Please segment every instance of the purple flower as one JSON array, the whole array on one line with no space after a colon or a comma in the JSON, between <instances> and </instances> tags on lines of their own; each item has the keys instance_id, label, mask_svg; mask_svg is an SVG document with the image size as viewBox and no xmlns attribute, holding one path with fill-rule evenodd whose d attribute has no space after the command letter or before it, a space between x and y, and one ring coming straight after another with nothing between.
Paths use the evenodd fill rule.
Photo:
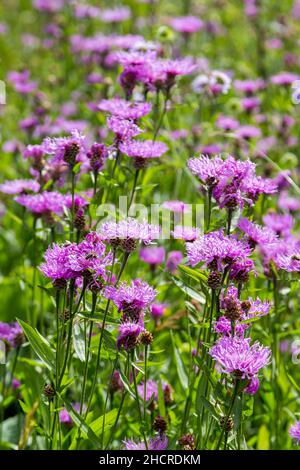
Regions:
<instances>
[{"instance_id":1,"label":"purple flower","mask_svg":"<svg viewBox=\"0 0 300 470\"><path fill-rule=\"evenodd\" d=\"M158 400L158 384L156 381L152 380L147 380L146 387L146 399L147 403L152 397L154 402ZM144 381L137 385L139 396L143 399L144 399Z\"/></svg>"},{"instance_id":2,"label":"purple flower","mask_svg":"<svg viewBox=\"0 0 300 470\"><path fill-rule=\"evenodd\" d=\"M184 202L177 200L173 200L169 201L165 201L162 205L162 207L169 210L173 212L181 213L188 212L189 208L188 207Z\"/></svg>"},{"instance_id":3,"label":"purple flower","mask_svg":"<svg viewBox=\"0 0 300 470\"><path fill-rule=\"evenodd\" d=\"M133 251L139 241L147 245L152 241L159 238L160 234L160 228L157 226L151 225L145 222L139 222L131 217L118 222L110 221L102 224L99 229L99 236L104 240L111 244L114 247L120 247L128 252Z\"/></svg>"},{"instance_id":4,"label":"purple flower","mask_svg":"<svg viewBox=\"0 0 300 470\"><path fill-rule=\"evenodd\" d=\"M300 421L296 421L293 425L291 425L289 429L289 434L291 438L295 439L295 440L298 445L300 444Z\"/></svg>"},{"instance_id":5,"label":"purple flower","mask_svg":"<svg viewBox=\"0 0 300 470\"><path fill-rule=\"evenodd\" d=\"M105 291L107 298L111 299L117 307L120 312L123 312L123 318L132 320L133 321L140 321L142 310L149 308L151 304L154 300L157 293L155 289L151 287L148 283L136 278L129 284L126 282L121 283L118 287L108 286Z\"/></svg>"},{"instance_id":6,"label":"purple flower","mask_svg":"<svg viewBox=\"0 0 300 470\"><path fill-rule=\"evenodd\" d=\"M68 262L69 252L73 250L75 246L74 244L68 244L60 246L56 244L52 244L54 245L49 246L44 255L45 262L40 267L41 272L47 277L52 279L53 281L61 279L67 280L73 277L73 273L67 263Z\"/></svg>"},{"instance_id":7,"label":"purple flower","mask_svg":"<svg viewBox=\"0 0 300 470\"><path fill-rule=\"evenodd\" d=\"M134 122L133 120L129 119L125 119L121 117L116 116L112 116L107 118L107 124L109 129L115 133L117 141L129 140L143 132Z\"/></svg>"},{"instance_id":8,"label":"purple flower","mask_svg":"<svg viewBox=\"0 0 300 470\"><path fill-rule=\"evenodd\" d=\"M42 148L45 153L51 155L53 163L65 163L71 166L75 164L77 160L79 155L85 150L85 142L86 138L76 129L71 132L70 136L66 137L51 138L47 137L42 144Z\"/></svg>"},{"instance_id":9,"label":"purple flower","mask_svg":"<svg viewBox=\"0 0 300 470\"><path fill-rule=\"evenodd\" d=\"M87 152L87 156L90 162L91 169L95 172L98 172L103 166L104 162L108 156L108 151L105 145L101 143L94 143L91 147L89 151Z\"/></svg>"},{"instance_id":10,"label":"purple flower","mask_svg":"<svg viewBox=\"0 0 300 470\"><path fill-rule=\"evenodd\" d=\"M250 379L258 374L259 370L269 363L271 352L269 348L262 346L257 342L250 344L251 338L232 337L222 336L210 350L209 353L218 364L224 373L232 374L240 378L246 378Z\"/></svg>"},{"instance_id":11,"label":"purple flower","mask_svg":"<svg viewBox=\"0 0 300 470\"><path fill-rule=\"evenodd\" d=\"M256 139L260 137L261 137L261 130L258 128L254 126L250 125L243 125L245 126L240 126L237 130L236 128L235 135L240 139L246 139L244 140Z\"/></svg>"},{"instance_id":12,"label":"purple flower","mask_svg":"<svg viewBox=\"0 0 300 470\"><path fill-rule=\"evenodd\" d=\"M129 8L125 6L121 6L110 9L106 9L102 11L100 17L103 22L108 23L116 23L128 20L131 16L131 12Z\"/></svg>"},{"instance_id":13,"label":"purple flower","mask_svg":"<svg viewBox=\"0 0 300 470\"><path fill-rule=\"evenodd\" d=\"M160 435L154 438L150 439L149 440L147 445L148 449L149 450L156 450L154 451L166 450L168 445L168 438L164 435ZM125 447L126 450L144 450L146 449L145 444L144 442L136 442L132 440L124 440L123 443Z\"/></svg>"},{"instance_id":14,"label":"purple flower","mask_svg":"<svg viewBox=\"0 0 300 470\"><path fill-rule=\"evenodd\" d=\"M167 304L161 303L153 303L150 308L150 312L152 317L155 319L162 317L167 307Z\"/></svg>"},{"instance_id":15,"label":"purple flower","mask_svg":"<svg viewBox=\"0 0 300 470\"><path fill-rule=\"evenodd\" d=\"M167 260L166 263L166 269L172 274L176 272L177 265L181 263L183 259L183 254L180 252L182 251L170 251L168 254Z\"/></svg>"},{"instance_id":16,"label":"purple flower","mask_svg":"<svg viewBox=\"0 0 300 470\"><path fill-rule=\"evenodd\" d=\"M121 323L119 327L117 339L117 346L120 350L122 346L126 351L128 351L135 347L138 341L139 335L144 331L144 327L141 323L132 322L126 321L128 322Z\"/></svg>"},{"instance_id":17,"label":"purple flower","mask_svg":"<svg viewBox=\"0 0 300 470\"><path fill-rule=\"evenodd\" d=\"M163 263L163 262L165 258L165 251L163 247L153 247L149 246L151 247L145 247L141 248L140 253L140 259L146 263L150 264L153 268L154 267L159 264Z\"/></svg>"},{"instance_id":18,"label":"purple flower","mask_svg":"<svg viewBox=\"0 0 300 470\"><path fill-rule=\"evenodd\" d=\"M175 226L173 232L172 230L172 235L174 239L181 239L187 241L193 241L200 237L201 232L199 231L201 230L195 227Z\"/></svg>"},{"instance_id":19,"label":"purple flower","mask_svg":"<svg viewBox=\"0 0 300 470\"><path fill-rule=\"evenodd\" d=\"M21 328L17 322L12 323L8 323L0 322L0 340L7 342L11 347L15 348L19 346L22 341L23 335L22 329Z\"/></svg>"},{"instance_id":20,"label":"purple flower","mask_svg":"<svg viewBox=\"0 0 300 470\"><path fill-rule=\"evenodd\" d=\"M188 260L191 265L194 266L201 262L205 263L207 265L215 264L218 269L222 269L223 265L229 265L238 260L247 258L250 254L251 250L245 243L231 236L225 236L222 230L208 233L201 236L198 239L191 243L186 244Z\"/></svg>"},{"instance_id":21,"label":"purple flower","mask_svg":"<svg viewBox=\"0 0 300 470\"><path fill-rule=\"evenodd\" d=\"M188 167L192 173L198 177L201 181L209 187L215 186L219 180L224 163L222 159L218 156L212 159L202 154L199 158L193 158L188 161Z\"/></svg>"},{"instance_id":22,"label":"purple flower","mask_svg":"<svg viewBox=\"0 0 300 470\"><path fill-rule=\"evenodd\" d=\"M171 19L170 23L173 29L181 33L186 34L188 34L195 33L204 28L204 23L198 18L194 16L185 16L181 17L176 17Z\"/></svg>"},{"instance_id":23,"label":"purple flower","mask_svg":"<svg viewBox=\"0 0 300 470\"><path fill-rule=\"evenodd\" d=\"M241 100L241 102L242 106L245 111L250 112L260 107L261 102L259 98L254 96L250 96L252 97L246 97Z\"/></svg>"},{"instance_id":24,"label":"purple flower","mask_svg":"<svg viewBox=\"0 0 300 470\"><path fill-rule=\"evenodd\" d=\"M300 208L300 200L297 198L290 196L289 195L287 191L282 191L280 194L278 201L278 207L283 210L285 211L289 211L294 212L299 210Z\"/></svg>"},{"instance_id":25,"label":"purple flower","mask_svg":"<svg viewBox=\"0 0 300 470\"><path fill-rule=\"evenodd\" d=\"M241 258L243 259L238 259L230 264L229 276L229 280L230 279L237 282L238 283L244 283L248 281L250 272L254 271L254 264L252 260L248 258Z\"/></svg>"},{"instance_id":26,"label":"purple flower","mask_svg":"<svg viewBox=\"0 0 300 470\"><path fill-rule=\"evenodd\" d=\"M59 421L68 427L70 427L73 425L73 421L68 411L64 408L59 412ZM72 404L73 409L78 413L80 412L80 403L76 403Z\"/></svg>"},{"instance_id":27,"label":"purple flower","mask_svg":"<svg viewBox=\"0 0 300 470\"><path fill-rule=\"evenodd\" d=\"M239 126L239 122L235 119L230 117L224 116L220 116L217 120L216 125L220 128L226 131L229 131L237 129Z\"/></svg>"},{"instance_id":28,"label":"purple flower","mask_svg":"<svg viewBox=\"0 0 300 470\"><path fill-rule=\"evenodd\" d=\"M125 154L130 157L135 159L135 164L136 168L143 168L147 163L148 159L158 158L162 156L166 151L167 153L168 147L162 142L154 142L150 140L142 141L136 141L132 140L130 141L126 141L120 144L119 148L121 152Z\"/></svg>"},{"instance_id":29,"label":"purple flower","mask_svg":"<svg viewBox=\"0 0 300 470\"><path fill-rule=\"evenodd\" d=\"M265 225L275 233L280 236L287 234L293 228L294 224L294 220L291 214L279 214L272 212L271 212L269 213L263 217L263 221Z\"/></svg>"},{"instance_id":30,"label":"purple flower","mask_svg":"<svg viewBox=\"0 0 300 470\"><path fill-rule=\"evenodd\" d=\"M237 80L234 83L236 89L244 93L249 96L250 95L252 95L263 88L265 85L264 81L262 79L258 78L258 79Z\"/></svg>"},{"instance_id":31,"label":"purple flower","mask_svg":"<svg viewBox=\"0 0 300 470\"><path fill-rule=\"evenodd\" d=\"M98 279L98 275L102 279L107 280L106 269L112 262L112 257L111 253L105 254L106 248L104 244L99 238L95 232L90 232L82 242L78 244L72 243L67 243L60 246L56 244L51 245L44 254L45 262L40 267L40 269L46 277L51 278L54 282L62 279L66 280L83 276L88 282L88 287L93 288L97 288L97 282L102 282ZM104 286L98 285L99 289Z\"/></svg>"},{"instance_id":32,"label":"purple flower","mask_svg":"<svg viewBox=\"0 0 300 470\"><path fill-rule=\"evenodd\" d=\"M40 184L37 182L33 180L25 180L20 179L16 180L10 180L6 181L2 184L0 184L0 192L7 194L15 195L17 194L29 192L38 192L40 188Z\"/></svg>"},{"instance_id":33,"label":"purple flower","mask_svg":"<svg viewBox=\"0 0 300 470\"><path fill-rule=\"evenodd\" d=\"M52 213L59 215L61 215L63 211L64 200L64 196L60 193L56 192L49 192L45 191L39 194L31 195L21 195L16 197L15 201L27 208L31 212L37 215Z\"/></svg>"},{"instance_id":34,"label":"purple flower","mask_svg":"<svg viewBox=\"0 0 300 470\"><path fill-rule=\"evenodd\" d=\"M13 71L8 74L8 79L13 85L16 91L23 94L27 94L31 93L36 90L37 86L37 82L28 80L30 79L30 73L28 70L24 70L20 72Z\"/></svg>"},{"instance_id":35,"label":"purple flower","mask_svg":"<svg viewBox=\"0 0 300 470\"><path fill-rule=\"evenodd\" d=\"M231 336L232 332L232 328L231 321L224 316L220 316L214 325L214 329L216 333L221 334L227 336ZM248 325L236 322L235 327L235 335L238 336L244 336L244 332L248 327Z\"/></svg>"},{"instance_id":36,"label":"purple flower","mask_svg":"<svg viewBox=\"0 0 300 470\"><path fill-rule=\"evenodd\" d=\"M151 104L147 103L132 102L118 98L113 98L109 100L104 99L97 105L97 109L106 112L124 119L131 119L135 120L140 118L150 113L152 107Z\"/></svg>"},{"instance_id":37,"label":"purple flower","mask_svg":"<svg viewBox=\"0 0 300 470\"><path fill-rule=\"evenodd\" d=\"M250 246L253 246L262 244L266 244L276 242L277 238L273 231L266 227L262 227L252 222L247 218L241 217L238 222L237 226L240 230L246 234L249 240Z\"/></svg>"},{"instance_id":38,"label":"purple flower","mask_svg":"<svg viewBox=\"0 0 300 470\"><path fill-rule=\"evenodd\" d=\"M283 71L278 74L271 77L271 83L282 86L287 86L291 85L294 81L299 80L299 76L293 73Z\"/></svg>"},{"instance_id":39,"label":"purple flower","mask_svg":"<svg viewBox=\"0 0 300 470\"><path fill-rule=\"evenodd\" d=\"M13 390L16 390L20 388L22 384L21 383L19 380L14 377L12 381L12 386Z\"/></svg>"},{"instance_id":40,"label":"purple flower","mask_svg":"<svg viewBox=\"0 0 300 470\"><path fill-rule=\"evenodd\" d=\"M39 10L48 12L53 13L60 11L64 6L65 0L50 0L52 1L46 0L34 0L33 2L33 6L37 9Z\"/></svg>"},{"instance_id":41,"label":"purple flower","mask_svg":"<svg viewBox=\"0 0 300 470\"><path fill-rule=\"evenodd\" d=\"M260 383L258 377L255 376L251 377L251 378L249 383L244 390L245 393L251 395L255 395L257 392L259 388Z\"/></svg>"}]
</instances>

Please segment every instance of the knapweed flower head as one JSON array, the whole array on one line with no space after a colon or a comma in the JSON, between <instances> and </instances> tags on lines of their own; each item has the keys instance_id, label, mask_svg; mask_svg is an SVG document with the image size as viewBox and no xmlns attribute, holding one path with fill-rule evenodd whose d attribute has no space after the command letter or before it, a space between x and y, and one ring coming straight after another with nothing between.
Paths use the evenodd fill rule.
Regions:
<instances>
[{"instance_id":1,"label":"knapweed flower head","mask_svg":"<svg viewBox=\"0 0 300 470\"><path fill-rule=\"evenodd\" d=\"M176 213L181 213L188 212L189 210L188 206L183 202L179 200L171 200L169 201L164 201L162 205L162 207Z\"/></svg>"},{"instance_id":2,"label":"knapweed flower head","mask_svg":"<svg viewBox=\"0 0 300 470\"><path fill-rule=\"evenodd\" d=\"M214 331L219 334L227 336L231 336L232 334L232 324L230 320L224 316L220 316L216 322L215 320L214 327ZM244 331L249 327L245 324L237 323L234 326L234 334L239 337L243 337L244 335Z\"/></svg>"},{"instance_id":3,"label":"knapweed flower head","mask_svg":"<svg viewBox=\"0 0 300 470\"><path fill-rule=\"evenodd\" d=\"M118 349L124 348L125 351L129 351L134 348L139 344L139 340L140 334L144 331L144 327L142 322L137 323L135 322L126 321L121 323L118 330L117 341L117 345Z\"/></svg>"},{"instance_id":4,"label":"knapweed flower head","mask_svg":"<svg viewBox=\"0 0 300 470\"><path fill-rule=\"evenodd\" d=\"M150 246L148 247L142 247L140 251L140 259L146 263L150 264L151 266L155 266L164 262L165 256L165 249L162 247L154 247Z\"/></svg>"},{"instance_id":5,"label":"knapweed flower head","mask_svg":"<svg viewBox=\"0 0 300 470\"><path fill-rule=\"evenodd\" d=\"M265 81L260 78L257 79L236 80L235 79L234 84L235 88L248 96L250 96L254 94L260 90L265 86Z\"/></svg>"},{"instance_id":6,"label":"knapweed flower head","mask_svg":"<svg viewBox=\"0 0 300 470\"><path fill-rule=\"evenodd\" d=\"M183 255L181 251L177 250L175 250L169 252L167 257L166 266L167 271L168 271L172 274L174 274L176 271L178 264L180 264L181 263L183 259Z\"/></svg>"},{"instance_id":7,"label":"knapweed flower head","mask_svg":"<svg viewBox=\"0 0 300 470\"><path fill-rule=\"evenodd\" d=\"M39 191L40 189L40 185L37 181L33 180L18 179L16 180L8 180L1 184L0 185L0 192L11 195L13 195L31 192L35 193Z\"/></svg>"},{"instance_id":8,"label":"knapweed flower head","mask_svg":"<svg viewBox=\"0 0 300 470\"><path fill-rule=\"evenodd\" d=\"M168 306L168 304L164 303L153 303L150 308L150 311L151 315L154 320L162 317Z\"/></svg>"},{"instance_id":9,"label":"knapweed flower head","mask_svg":"<svg viewBox=\"0 0 300 470\"><path fill-rule=\"evenodd\" d=\"M73 425L73 421L69 413L66 408L64 408L60 410L59 415L59 421L68 427L72 427ZM78 413L80 412L80 403L76 403L72 404L73 409Z\"/></svg>"},{"instance_id":10,"label":"knapweed flower head","mask_svg":"<svg viewBox=\"0 0 300 470\"><path fill-rule=\"evenodd\" d=\"M120 312L123 312L123 318L128 318L134 321L140 321L140 316L142 311L149 307L154 300L157 293L155 289L151 287L148 283L139 279L134 279L129 285L127 282L123 282L117 287L109 286L106 290L106 296L114 302Z\"/></svg>"},{"instance_id":11,"label":"knapweed flower head","mask_svg":"<svg viewBox=\"0 0 300 470\"><path fill-rule=\"evenodd\" d=\"M87 157L89 160L90 166L92 170L92 171L97 172L103 167L105 161L108 156L108 150L106 146L104 144L100 143L94 143L87 152Z\"/></svg>"},{"instance_id":12,"label":"knapweed flower head","mask_svg":"<svg viewBox=\"0 0 300 470\"><path fill-rule=\"evenodd\" d=\"M193 241L200 237L201 233L200 229L196 227L189 227L176 225L171 233L174 239L180 239L186 241Z\"/></svg>"},{"instance_id":13,"label":"knapweed flower head","mask_svg":"<svg viewBox=\"0 0 300 470\"><path fill-rule=\"evenodd\" d=\"M294 81L299 80L299 76L291 72L282 71L282 72L272 76L271 79L271 83L281 86L287 86L291 85Z\"/></svg>"},{"instance_id":14,"label":"knapweed flower head","mask_svg":"<svg viewBox=\"0 0 300 470\"><path fill-rule=\"evenodd\" d=\"M274 243L277 239L277 238L273 231L266 227L263 227L250 221L250 220L244 217L241 217L238 222L237 226L247 237L251 247L255 247L256 245Z\"/></svg>"},{"instance_id":15,"label":"knapweed flower head","mask_svg":"<svg viewBox=\"0 0 300 470\"><path fill-rule=\"evenodd\" d=\"M113 98L109 100L103 99L97 106L98 110L106 112L124 119L130 119L135 120L140 118L150 113L152 108L151 104L142 102L133 102L121 99L122 98Z\"/></svg>"},{"instance_id":16,"label":"knapweed flower head","mask_svg":"<svg viewBox=\"0 0 300 470\"><path fill-rule=\"evenodd\" d=\"M291 425L289 429L289 433L290 437L294 439L299 446L300 444L300 421L296 421L293 425Z\"/></svg>"},{"instance_id":17,"label":"knapweed flower head","mask_svg":"<svg viewBox=\"0 0 300 470\"><path fill-rule=\"evenodd\" d=\"M158 381L148 379L146 383L146 399L147 403L150 399L153 399L153 401L157 401L158 399ZM139 395L143 400L144 396L144 382L140 382L137 387Z\"/></svg>"},{"instance_id":18,"label":"knapweed flower head","mask_svg":"<svg viewBox=\"0 0 300 470\"><path fill-rule=\"evenodd\" d=\"M297 198L292 196L286 191L282 191L280 194L278 201L278 206L281 210L286 211L295 212L299 210L300 210L300 200Z\"/></svg>"},{"instance_id":19,"label":"knapweed flower head","mask_svg":"<svg viewBox=\"0 0 300 470\"><path fill-rule=\"evenodd\" d=\"M221 157L218 156L212 159L205 155L202 155L198 158L193 158L188 160L188 167L192 173L198 177L208 188L212 188L218 183L224 163Z\"/></svg>"},{"instance_id":20,"label":"knapweed flower head","mask_svg":"<svg viewBox=\"0 0 300 470\"><path fill-rule=\"evenodd\" d=\"M85 151L85 143L86 139L84 135L77 130L73 130L70 135L71 136L66 137L50 138L48 137L43 141L42 146L44 153L50 155L52 163L64 163L70 166L74 166L78 159L79 154Z\"/></svg>"},{"instance_id":21,"label":"knapweed flower head","mask_svg":"<svg viewBox=\"0 0 300 470\"><path fill-rule=\"evenodd\" d=\"M138 242L142 242L146 245L160 237L160 230L159 226L151 225L145 222L139 222L135 219L131 218L121 220L120 222L109 221L104 223L100 227L98 232L100 237L115 248L120 247L127 252L133 251L137 247Z\"/></svg>"},{"instance_id":22,"label":"knapweed flower head","mask_svg":"<svg viewBox=\"0 0 300 470\"><path fill-rule=\"evenodd\" d=\"M24 336L21 328L17 322L9 323L0 322L0 340L3 341L11 347L13 348L17 348L18 347L22 344Z\"/></svg>"},{"instance_id":23,"label":"knapweed flower head","mask_svg":"<svg viewBox=\"0 0 300 470\"><path fill-rule=\"evenodd\" d=\"M107 125L110 130L115 134L117 143L118 142L129 140L143 132L141 128L135 124L132 119L125 119L121 117L117 116L111 116L107 118Z\"/></svg>"},{"instance_id":24,"label":"knapweed flower head","mask_svg":"<svg viewBox=\"0 0 300 470\"><path fill-rule=\"evenodd\" d=\"M195 33L204 28L204 23L198 18L194 16L185 16L181 17L176 17L171 19L170 23L173 29L181 33L186 34L188 34Z\"/></svg>"},{"instance_id":25,"label":"knapweed flower head","mask_svg":"<svg viewBox=\"0 0 300 470\"><path fill-rule=\"evenodd\" d=\"M148 450L160 451L161 450L166 450L168 446L168 440L167 436L163 435L159 435L159 436L149 439L148 443L147 444ZM123 440L124 448L127 450L145 450L146 448L145 443L143 442L136 442L132 440L125 440L124 442Z\"/></svg>"},{"instance_id":26,"label":"knapweed flower head","mask_svg":"<svg viewBox=\"0 0 300 470\"><path fill-rule=\"evenodd\" d=\"M290 236L283 239L279 239L275 242L266 244L260 246L260 254L262 258L264 271L265 275L270 276L274 276L274 266L278 268L280 264L280 269L284 269L290 265L291 268L293 266L290 263L295 261L297 264L297 252L299 252L299 241L293 237Z\"/></svg>"},{"instance_id":27,"label":"knapweed flower head","mask_svg":"<svg viewBox=\"0 0 300 470\"><path fill-rule=\"evenodd\" d=\"M102 282L107 279L107 267L111 265L112 261L112 256L110 252L106 255L106 247L102 241L92 232L79 244L73 243L67 243L62 245L52 244L46 251L44 255L45 261L40 267L42 273L53 281L55 285L59 285L60 281L66 281L70 279L74 279L80 277L86 280L90 289L97 288L98 291L103 287Z\"/></svg>"},{"instance_id":28,"label":"knapweed flower head","mask_svg":"<svg viewBox=\"0 0 300 470\"><path fill-rule=\"evenodd\" d=\"M130 141L126 141L120 144L119 148L121 152L134 159L135 167L138 169L142 168L147 164L149 159L153 159L161 157L168 149L167 145L162 142L154 142L150 140L142 141L132 140Z\"/></svg>"},{"instance_id":29,"label":"knapweed flower head","mask_svg":"<svg viewBox=\"0 0 300 470\"><path fill-rule=\"evenodd\" d=\"M242 125L244 126L240 126L235 130L235 134L238 139L250 140L251 139L257 139L261 137L261 132L260 128L257 127L252 125Z\"/></svg>"},{"instance_id":30,"label":"knapweed flower head","mask_svg":"<svg viewBox=\"0 0 300 470\"><path fill-rule=\"evenodd\" d=\"M255 395L257 392L259 388L260 382L257 376L252 376L248 384L244 390L245 393L249 395Z\"/></svg>"},{"instance_id":31,"label":"knapweed flower head","mask_svg":"<svg viewBox=\"0 0 300 470\"><path fill-rule=\"evenodd\" d=\"M249 256L251 252L250 247L245 243L232 236L226 236L222 230L218 231L210 232L201 236L193 242L187 242L186 247L189 264L195 266L199 263L204 263L209 267L213 267L221 271L226 265L231 265L239 260L243 260Z\"/></svg>"},{"instance_id":32,"label":"knapweed flower head","mask_svg":"<svg viewBox=\"0 0 300 470\"><path fill-rule=\"evenodd\" d=\"M50 192L45 190L44 192L37 194L30 195L26 194L15 197L15 201L21 205L34 214L41 215L49 213L53 213L57 215L61 215L63 211L63 208L65 200L64 196L60 193L55 191Z\"/></svg>"},{"instance_id":33,"label":"knapweed flower head","mask_svg":"<svg viewBox=\"0 0 300 470\"><path fill-rule=\"evenodd\" d=\"M275 233L278 235L282 236L289 233L292 228L293 228L294 224L294 219L292 215L288 214L278 214L274 212L270 212L262 218L265 225Z\"/></svg>"},{"instance_id":34,"label":"knapweed flower head","mask_svg":"<svg viewBox=\"0 0 300 470\"><path fill-rule=\"evenodd\" d=\"M270 361L271 352L269 348L261 346L258 341L250 345L251 340L250 338L232 337L222 336L210 350L209 353L219 366L221 371L242 379L251 379L252 377L257 375L261 368L265 367Z\"/></svg>"},{"instance_id":35,"label":"knapweed flower head","mask_svg":"<svg viewBox=\"0 0 300 470\"><path fill-rule=\"evenodd\" d=\"M222 129L226 131L230 131L234 130L239 127L239 122L235 119L229 116L221 116L217 119L216 124L217 126Z\"/></svg>"}]
</instances>

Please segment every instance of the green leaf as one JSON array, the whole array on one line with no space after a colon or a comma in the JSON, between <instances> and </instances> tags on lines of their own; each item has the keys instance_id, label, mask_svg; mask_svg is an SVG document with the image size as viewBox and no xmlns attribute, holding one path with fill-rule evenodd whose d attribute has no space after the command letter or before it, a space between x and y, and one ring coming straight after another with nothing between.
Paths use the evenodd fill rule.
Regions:
<instances>
[{"instance_id":1,"label":"green leaf","mask_svg":"<svg viewBox=\"0 0 300 470\"><path fill-rule=\"evenodd\" d=\"M98 449L101 445L101 442L93 430L74 409L71 404L66 398L64 399L58 394L63 401L67 410L76 426L81 429L82 434L84 434Z\"/></svg>"},{"instance_id":2,"label":"green leaf","mask_svg":"<svg viewBox=\"0 0 300 470\"><path fill-rule=\"evenodd\" d=\"M81 362L85 362L86 356L85 349L85 345L86 335L84 325L81 323L77 323L74 325L73 332L74 332L73 337L73 342L75 351L78 357Z\"/></svg>"},{"instance_id":3,"label":"green leaf","mask_svg":"<svg viewBox=\"0 0 300 470\"><path fill-rule=\"evenodd\" d=\"M202 395L200 395L199 398L199 400L202 404L209 412L215 419L219 421L219 416L216 410L214 405L210 402Z\"/></svg>"},{"instance_id":4,"label":"green leaf","mask_svg":"<svg viewBox=\"0 0 300 470\"><path fill-rule=\"evenodd\" d=\"M24 416L21 414L14 416L9 418L5 420L0 424L1 436L3 436L3 442L7 442L11 443L16 444L19 442L20 434L21 433L24 419Z\"/></svg>"},{"instance_id":5,"label":"green leaf","mask_svg":"<svg viewBox=\"0 0 300 470\"><path fill-rule=\"evenodd\" d=\"M104 430L103 427L103 420L104 416L103 415L99 417L91 423L89 425L93 432L97 434L98 432L102 433L102 429L103 429L105 433L107 431L114 425L118 411L118 409L116 408L106 413L104 421Z\"/></svg>"},{"instance_id":6,"label":"green leaf","mask_svg":"<svg viewBox=\"0 0 300 470\"><path fill-rule=\"evenodd\" d=\"M47 366L49 370L55 371L55 354L49 343L46 338L43 337L37 330L18 318L18 322L22 328L24 333L33 349L42 362Z\"/></svg>"},{"instance_id":7,"label":"green leaf","mask_svg":"<svg viewBox=\"0 0 300 470\"><path fill-rule=\"evenodd\" d=\"M205 304L205 297L191 287L187 286L183 281L178 278L174 276L172 276L172 279L176 286L189 297L190 297L202 304Z\"/></svg>"},{"instance_id":8,"label":"green leaf","mask_svg":"<svg viewBox=\"0 0 300 470\"><path fill-rule=\"evenodd\" d=\"M178 269L189 277L197 281L202 281L207 282L207 275L206 275L202 272L184 265L179 264L177 267Z\"/></svg>"},{"instance_id":9,"label":"green leaf","mask_svg":"<svg viewBox=\"0 0 300 470\"><path fill-rule=\"evenodd\" d=\"M263 424L259 429L257 439L257 450L269 450L269 432L265 424Z\"/></svg>"},{"instance_id":10,"label":"green leaf","mask_svg":"<svg viewBox=\"0 0 300 470\"><path fill-rule=\"evenodd\" d=\"M162 383L161 380L159 380L158 385L158 404L159 412L160 416L165 417L166 417L166 412L165 408L164 395L162 387Z\"/></svg>"},{"instance_id":11,"label":"green leaf","mask_svg":"<svg viewBox=\"0 0 300 470\"><path fill-rule=\"evenodd\" d=\"M186 391L188 387L188 378L184 368L183 362L182 362L179 350L178 349L175 344L173 333L174 332L170 331L173 348L174 355L178 376L181 384L184 391L186 392Z\"/></svg>"},{"instance_id":12,"label":"green leaf","mask_svg":"<svg viewBox=\"0 0 300 470\"><path fill-rule=\"evenodd\" d=\"M104 344L105 348L110 350L115 351L117 350L116 341L112 334L108 331L104 329L103 332L103 336Z\"/></svg>"}]
</instances>

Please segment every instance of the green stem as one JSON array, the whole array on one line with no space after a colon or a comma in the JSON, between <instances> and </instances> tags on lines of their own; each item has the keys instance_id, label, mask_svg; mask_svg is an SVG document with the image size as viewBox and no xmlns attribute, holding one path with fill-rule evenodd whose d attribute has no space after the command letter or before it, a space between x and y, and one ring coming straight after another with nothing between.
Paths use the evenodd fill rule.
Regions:
<instances>
[{"instance_id":1,"label":"green stem","mask_svg":"<svg viewBox=\"0 0 300 470\"><path fill-rule=\"evenodd\" d=\"M128 207L128 211L130 210L134 197L136 189L138 178L140 170L138 168L135 173L134 179L133 186L130 198Z\"/></svg>"},{"instance_id":2,"label":"green stem","mask_svg":"<svg viewBox=\"0 0 300 470\"><path fill-rule=\"evenodd\" d=\"M143 422L140 405L136 379L136 370L134 366L134 348L131 352L132 372L134 387L136 404L137 406L138 413L140 425L140 429L145 445L146 449L148 449L147 441L146 438L145 433L143 429Z\"/></svg>"},{"instance_id":3,"label":"green stem","mask_svg":"<svg viewBox=\"0 0 300 470\"><path fill-rule=\"evenodd\" d=\"M224 433L228 434L229 433L225 431L227 423L232 411L236 398L238 395L240 383L239 379L236 379L235 384L230 403L224 422L219 439L215 450L219 450L222 440ZM226 449L227 437L226 435L225 440L225 446L224 450Z\"/></svg>"}]
</instances>

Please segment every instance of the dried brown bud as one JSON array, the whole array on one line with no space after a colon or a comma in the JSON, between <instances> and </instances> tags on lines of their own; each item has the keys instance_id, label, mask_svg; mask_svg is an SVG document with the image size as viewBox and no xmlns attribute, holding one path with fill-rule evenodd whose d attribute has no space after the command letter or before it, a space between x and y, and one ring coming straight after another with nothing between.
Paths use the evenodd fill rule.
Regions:
<instances>
[{"instance_id":1,"label":"dried brown bud","mask_svg":"<svg viewBox=\"0 0 300 470\"><path fill-rule=\"evenodd\" d=\"M220 420L220 425L222 429L224 429L225 432L229 432L233 429L234 425L234 421L233 420L230 416L226 419L227 418L223 416Z\"/></svg>"},{"instance_id":2,"label":"dried brown bud","mask_svg":"<svg viewBox=\"0 0 300 470\"><path fill-rule=\"evenodd\" d=\"M153 341L153 337L152 333L151 333L147 330L145 330L145 331L141 333L140 338L141 343L144 345L150 345Z\"/></svg>"},{"instance_id":3,"label":"dried brown bud","mask_svg":"<svg viewBox=\"0 0 300 470\"><path fill-rule=\"evenodd\" d=\"M159 415L154 419L153 428L155 431L161 433L159 434L163 434L166 432L167 428L167 424L166 419Z\"/></svg>"},{"instance_id":4,"label":"dried brown bud","mask_svg":"<svg viewBox=\"0 0 300 470\"><path fill-rule=\"evenodd\" d=\"M217 271L211 271L208 277L207 282L208 287L209 287L212 289L218 289L220 286L221 288L221 273L220 273Z\"/></svg>"}]
</instances>

